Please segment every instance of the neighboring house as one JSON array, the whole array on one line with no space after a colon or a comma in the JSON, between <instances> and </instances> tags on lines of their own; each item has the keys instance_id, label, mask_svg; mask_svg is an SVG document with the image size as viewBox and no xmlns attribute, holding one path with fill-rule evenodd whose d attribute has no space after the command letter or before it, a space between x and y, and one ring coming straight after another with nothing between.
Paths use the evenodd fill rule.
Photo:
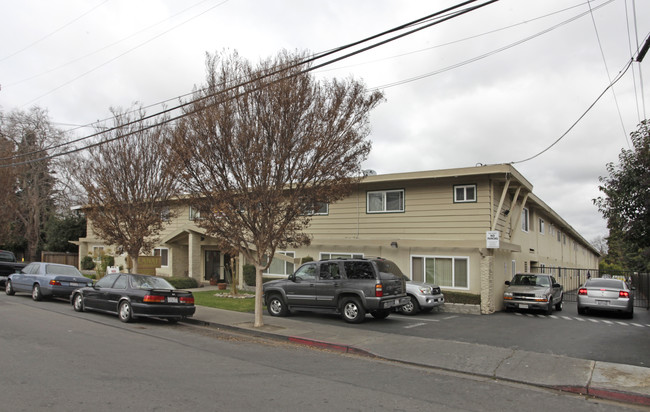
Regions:
<instances>
[{"instance_id":1,"label":"neighboring house","mask_svg":"<svg viewBox=\"0 0 650 412\"><path fill-rule=\"evenodd\" d=\"M394 260L411 279L439 284L444 289L481 295L481 313L490 313L501 309L504 284L514 273L528 271L533 267L558 267L598 269L599 252L543 201L532 193L533 186L512 166L506 164L453 169L365 176L348 198L333 204L322 205L315 211L308 232L312 237L311 246L278 252L268 272L272 275L288 275L297 267L293 259L309 256L315 259L338 257L380 256ZM162 267L156 271L159 276L189 276L205 283L213 276L229 280L229 258L218 250L213 239L209 238L192 221L197 218L190 208L179 205L180 212L162 234L160 244L152 253L161 256ZM79 240L79 257L108 246L93 236L89 221L88 237ZM491 241L498 232L498 245L488 241L488 232Z\"/></svg>"}]
</instances>

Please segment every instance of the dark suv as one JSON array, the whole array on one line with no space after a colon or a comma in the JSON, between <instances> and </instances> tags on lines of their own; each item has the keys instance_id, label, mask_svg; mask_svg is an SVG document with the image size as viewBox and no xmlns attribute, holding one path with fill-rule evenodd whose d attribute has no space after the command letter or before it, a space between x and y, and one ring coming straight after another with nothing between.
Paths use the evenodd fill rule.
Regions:
<instances>
[{"instance_id":1,"label":"dark suv","mask_svg":"<svg viewBox=\"0 0 650 412\"><path fill-rule=\"evenodd\" d=\"M362 323L367 312L379 319L386 318L394 308L398 308L409 302L406 292L405 278L396 264L389 260L378 258L372 259L336 259L305 263L293 274L286 279L268 282L263 285L264 297L268 312L272 316L286 316L290 310L330 313L340 313L345 321L351 323Z\"/></svg>"}]
</instances>

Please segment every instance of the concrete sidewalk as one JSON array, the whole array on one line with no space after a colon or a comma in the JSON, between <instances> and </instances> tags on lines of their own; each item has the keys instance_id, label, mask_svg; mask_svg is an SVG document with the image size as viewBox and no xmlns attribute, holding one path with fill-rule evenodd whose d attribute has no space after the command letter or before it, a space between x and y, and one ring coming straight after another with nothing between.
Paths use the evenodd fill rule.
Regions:
<instances>
[{"instance_id":1,"label":"concrete sidewalk","mask_svg":"<svg viewBox=\"0 0 650 412\"><path fill-rule=\"evenodd\" d=\"M650 368L603 362L461 342L414 337L403 337L398 335L337 326L312 323L287 317L271 317L265 314L263 327L253 328L254 317L253 313L244 313L198 306L194 317L187 319L185 323L237 331L267 338L278 339L350 353L372 356L394 361L527 384L641 405L650 406Z\"/></svg>"}]
</instances>

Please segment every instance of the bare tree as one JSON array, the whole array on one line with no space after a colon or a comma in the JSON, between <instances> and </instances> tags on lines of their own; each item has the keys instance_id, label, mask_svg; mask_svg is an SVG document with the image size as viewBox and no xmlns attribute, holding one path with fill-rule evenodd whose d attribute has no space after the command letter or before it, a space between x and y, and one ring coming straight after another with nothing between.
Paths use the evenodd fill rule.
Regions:
<instances>
[{"instance_id":1,"label":"bare tree","mask_svg":"<svg viewBox=\"0 0 650 412\"><path fill-rule=\"evenodd\" d=\"M11 197L15 203L2 213L11 213L9 219L13 221L13 230L23 236L27 244L27 259L37 261L42 243L42 235L44 226L55 205L53 199L53 189L56 182L54 175L54 166L51 160L42 160L48 153L49 148L63 139L63 133L51 124L46 110L38 107L32 107L28 112L17 110L12 112L5 116L0 117L0 135L13 145L13 151L7 152L22 156L18 159L14 159L10 179L15 179L14 192Z\"/></svg>"},{"instance_id":2,"label":"bare tree","mask_svg":"<svg viewBox=\"0 0 650 412\"><path fill-rule=\"evenodd\" d=\"M80 165L77 169L79 181L86 191L88 200L86 214L94 232L107 242L126 252L133 262L132 271L137 272L139 255L150 251L157 241L160 233L174 213L169 206L170 199L177 194L177 174L169 156L171 136L168 125L144 120L146 115L142 107L131 111L112 110L114 116L113 125L104 135L105 143L90 150L80 161Z\"/></svg>"},{"instance_id":3,"label":"bare tree","mask_svg":"<svg viewBox=\"0 0 650 412\"><path fill-rule=\"evenodd\" d=\"M207 85L194 93L194 103L186 109L189 115L177 124L174 148L183 167L183 189L189 192L191 203L202 213L196 223L217 240L225 250L235 250L243 254L256 268L255 326L262 326L262 273L270 264L271 258L279 247L308 245L311 239L303 232L310 222L309 211L321 202L336 202L350 193L352 184L361 175L360 164L370 152L368 117L370 111L383 99L380 92L369 93L361 82L351 80L317 81L299 65L294 64L306 56L281 52L275 57L261 62L255 67L238 55L207 56Z\"/></svg>"},{"instance_id":4,"label":"bare tree","mask_svg":"<svg viewBox=\"0 0 650 412\"><path fill-rule=\"evenodd\" d=\"M13 224L16 217L15 209L17 204L16 191L16 179L15 168L12 166L15 147L13 143L2 135L0 135L0 151L2 159L0 162L0 244L8 244Z\"/></svg>"}]
</instances>

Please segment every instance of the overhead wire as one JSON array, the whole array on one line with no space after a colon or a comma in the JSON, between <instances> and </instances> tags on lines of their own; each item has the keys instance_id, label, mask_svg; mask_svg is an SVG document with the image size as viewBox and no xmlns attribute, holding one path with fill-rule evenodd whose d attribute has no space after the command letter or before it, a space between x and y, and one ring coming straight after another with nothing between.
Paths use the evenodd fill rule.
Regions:
<instances>
[{"instance_id":1,"label":"overhead wire","mask_svg":"<svg viewBox=\"0 0 650 412\"><path fill-rule=\"evenodd\" d=\"M443 16L441 20L435 20L417 29L411 30L408 35L455 17L477 9L493 3L499 0L491 0L477 6L447 14L456 9L477 1L478 0L467 0L456 5L396 27L351 43L313 55L290 66L272 71L254 79L226 87L213 95L205 96L197 100L192 100L133 121L88 135L80 138L43 149L21 154L6 158L0 158L0 160L9 160L29 156L72 144L98 136L114 130L167 114L195 103L215 96L280 73L292 68L307 64L355 46L422 23ZM366 51L402 37L407 34L403 34L346 55L344 58ZM73 153L84 150L84 147L33 160L38 161ZM312 67L298 74L305 73L335 62L342 58L337 58L324 64ZM88 144L88 148L97 146ZM25 164L23 162L14 164ZM180 97L189 96L187 94Z\"/></svg>"},{"instance_id":2,"label":"overhead wire","mask_svg":"<svg viewBox=\"0 0 650 412\"><path fill-rule=\"evenodd\" d=\"M601 56L604 65L608 80L611 84L612 79L610 74L602 44L592 8L590 2L587 2L589 9L590 14ZM617 111L622 129L624 138L630 148L630 142L628 138L623 119L615 90L613 87L611 89Z\"/></svg>"},{"instance_id":3,"label":"overhead wire","mask_svg":"<svg viewBox=\"0 0 650 412\"><path fill-rule=\"evenodd\" d=\"M522 160L510 162L510 164L517 164L526 162L532 160L541 155L549 150L558 143L579 123L596 104L608 90L614 86L624 75L627 71L632 65L634 59L630 59L619 73L615 79L611 82L579 117L562 135L551 144L541 151L534 155Z\"/></svg>"}]
</instances>

